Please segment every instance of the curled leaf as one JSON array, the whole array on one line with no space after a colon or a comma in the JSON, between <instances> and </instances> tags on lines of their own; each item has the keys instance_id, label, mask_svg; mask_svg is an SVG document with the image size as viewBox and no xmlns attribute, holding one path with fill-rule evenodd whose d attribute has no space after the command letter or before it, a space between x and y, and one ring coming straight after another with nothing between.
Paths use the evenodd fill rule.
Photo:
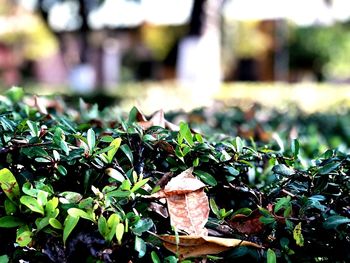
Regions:
<instances>
[{"instance_id":1,"label":"curled leaf","mask_svg":"<svg viewBox=\"0 0 350 263\"><path fill-rule=\"evenodd\" d=\"M261 246L257 244L252 242L235 239L224 238L204 236L195 236L191 235L187 236L178 236L178 242L176 242L176 236L170 235L157 236L163 241L163 244L166 248L174 253L178 253L180 259L191 257L196 257L204 255L213 254L217 254L222 252L233 248L239 246L252 246L257 248L261 248Z\"/></svg>"},{"instance_id":2,"label":"curled leaf","mask_svg":"<svg viewBox=\"0 0 350 263\"><path fill-rule=\"evenodd\" d=\"M203 189L206 186L192 175L193 168L190 168L180 174L169 181L169 182L164 189L164 193L166 197L171 223L176 229L184 231L189 234L202 235L207 235L207 231L204 227L208 219L209 213L209 205L208 198Z\"/></svg>"},{"instance_id":3,"label":"curled leaf","mask_svg":"<svg viewBox=\"0 0 350 263\"><path fill-rule=\"evenodd\" d=\"M205 187L206 185L192 175L193 169L194 168L189 168L177 176L171 179L164 189L165 194L168 196L179 194L185 194L190 193L196 191Z\"/></svg>"}]
</instances>

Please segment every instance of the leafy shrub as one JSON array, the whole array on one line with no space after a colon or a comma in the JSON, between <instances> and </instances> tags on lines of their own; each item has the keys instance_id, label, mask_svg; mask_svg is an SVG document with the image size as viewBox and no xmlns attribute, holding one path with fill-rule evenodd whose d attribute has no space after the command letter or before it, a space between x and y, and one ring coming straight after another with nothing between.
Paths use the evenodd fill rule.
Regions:
<instances>
[{"instance_id":1,"label":"leafy shrub","mask_svg":"<svg viewBox=\"0 0 350 263\"><path fill-rule=\"evenodd\" d=\"M81 103L79 109L67 108L59 102L42 100L24 96L22 89L13 88L0 98L0 256L1 260L47 262L177 262L177 256L165 249L157 236L161 234L177 234L177 230L171 227L165 203L149 197L161 188L175 175L193 166L193 174L206 185L205 192L209 196L211 211L206 225L209 235L250 241L261 245L260 249L240 246L219 254L207 256L208 262L249 261L282 261L291 262L346 261L350 259L349 248L350 243L350 179L349 174L350 156L338 150L328 150L312 160L306 155L300 158L305 146L297 140L281 140L251 141L227 135L207 137L191 131L188 124L182 123L177 127L166 123L161 113L157 113L149 121L134 107L127 118L113 115L108 109L101 112L95 107Z\"/></svg>"}]
</instances>

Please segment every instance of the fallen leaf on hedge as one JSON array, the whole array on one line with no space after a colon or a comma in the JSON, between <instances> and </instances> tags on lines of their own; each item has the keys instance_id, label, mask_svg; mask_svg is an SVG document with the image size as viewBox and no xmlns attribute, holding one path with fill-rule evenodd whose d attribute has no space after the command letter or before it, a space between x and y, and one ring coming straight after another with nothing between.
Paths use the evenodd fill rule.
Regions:
<instances>
[{"instance_id":1,"label":"fallen leaf on hedge","mask_svg":"<svg viewBox=\"0 0 350 263\"><path fill-rule=\"evenodd\" d=\"M165 124L164 111L162 110L158 110L160 111L156 111L148 121L145 116L140 112L139 113L137 116L137 123L145 130L146 130L153 126L159 126L163 128L165 128Z\"/></svg>"},{"instance_id":2,"label":"fallen leaf on hedge","mask_svg":"<svg viewBox=\"0 0 350 263\"><path fill-rule=\"evenodd\" d=\"M203 189L206 185L192 175L193 168L189 168L180 174L170 180L168 184L164 188L164 189L152 195L155 198L166 198L170 217L171 223L176 229L184 231L189 234L200 235L207 235L207 231L204 227L208 219L209 213L209 205L208 198Z\"/></svg>"},{"instance_id":3,"label":"fallen leaf on hedge","mask_svg":"<svg viewBox=\"0 0 350 263\"><path fill-rule=\"evenodd\" d=\"M213 254L217 254L222 252L233 248L239 246L252 246L257 248L261 248L261 246L257 244L252 242L235 239L224 238L204 236L179 236L177 244L177 237L172 235L161 235L163 236L158 236L163 242L164 247L174 253L178 253L180 259L191 257L196 257L204 255Z\"/></svg>"},{"instance_id":4,"label":"fallen leaf on hedge","mask_svg":"<svg viewBox=\"0 0 350 263\"><path fill-rule=\"evenodd\" d=\"M160 141L157 141L155 145L162 149L168 153L173 154L175 153L175 150L173 146L169 143L163 140L158 140Z\"/></svg>"},{"instance_id":5,"label":"fallen leaf on hedge","mask_svg":"<svg viewBox=\"0 0 350 263\"><path fill-rule=\"evenodd\" d=\"M193 168L191 168L186 170L177 176L171 179L164 189L166 196L171 222L177 229L182 230L189 234L202 235L206 235L207 231L204 227L208 219L209 213L209 205L208 198L204 191L205 184L204 184L192 175Z\"/></svg>"},{"instance_id":6,"label":"fallen leaf on hedge","mask_svg":"<svg viewBox=\"0 0 350 263\"><path fill-rule=\"evenodd\" d=\"M249 215L238 214L234 216L233 216L229 222L230 227L243 234L255 234L261 232L264 228L264 224L260 222L259 218L261 217L259 210L255 210Z\"/></svg>"},{"instance_id":7,"label":"fallen leaf on hedge","mask_svg":"<svg viewBox=\"0 0 350 263\"><path fill-rule=\"evenodd\" d=\"M162 109L157 111L152 114L149 120L147 120L146 116L137 108L135 107L133 112L135 120L139 126L141 126L142 129L146 130L153 126L157 126L171 130L175 131L180 130L178 126L170 122L165 119L164 112Z\"/></svg>"}]
</instances>

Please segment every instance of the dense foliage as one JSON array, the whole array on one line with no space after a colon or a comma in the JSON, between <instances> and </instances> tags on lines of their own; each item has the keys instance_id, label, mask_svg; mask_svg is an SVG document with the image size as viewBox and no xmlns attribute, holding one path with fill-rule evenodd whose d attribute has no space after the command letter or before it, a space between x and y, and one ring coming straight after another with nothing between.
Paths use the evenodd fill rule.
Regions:
<instances>
[{"instance_id":1,"label":"dense foliage","mask_svg":"<svg viewBox=\"0 0 350 263\"><path fill-rule=\"evenodd\" d=\"M194 173L206 186L205 191L210 199L210 216L207 225L209 235L243 239L259 244L264 248L237 247L225 252L207 257L207 262L251 261L284 262L344 262L350 260L350 179L349 175L350 155L335 149L317 149L318 138L330 138L332 136L316 132L318 124L298 123L293 129L299 131L301 140L289 139L291 123L285 115L272 118L277 124L266 122L261 126L253 113L249 118L237 109L226 115L222 112L210 117L217 121L216 126L226 133L203 135L190 129L188 124L181 122L179 126L167 125L161 114L149 121L134 107L126 119L108 109L99 112L98 107L81 102L77 109L67 107L60 99L50 101L24 96L22 89L13 88L0 98L0 262L23 260L41 262L177 262L177 256L166 250L156 235L178 233L171 227L166 205L161 201L147 197L159 190L174 176L190 167L194 167ZM203 117L202 130L211 123L202 112L195 112L196 116ZM252 125L253 133L244 133L242 129L251 130ZM242 122L238 125L233 121L240 118ZM240 137L252 137L246 140ZM348 144L344 142L345 151Z\"/></svg>"}]
</instances>

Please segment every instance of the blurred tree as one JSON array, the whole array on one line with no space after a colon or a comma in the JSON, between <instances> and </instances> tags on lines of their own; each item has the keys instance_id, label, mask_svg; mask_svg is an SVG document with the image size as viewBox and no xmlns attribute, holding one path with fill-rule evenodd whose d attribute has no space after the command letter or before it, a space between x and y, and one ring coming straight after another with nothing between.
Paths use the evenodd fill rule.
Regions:
<instances>
[{"instance_id":1,"label":"blurred tree","mask_svg":"<svg viewBox=\"0 0 350 263\"><path fill-rule=\"evenodd\" d=\"M350 72L349 59L350 61L350 36L349 25L347 24L336 23L335 25L322 27L318 26L315 26L299 28L291 28L289 51L290 55L290 68L296 73L309 72L313 74L315 79L321 81L325 79L331 80L342 81L349 80Z\"/></svg>"}]
</instances>

